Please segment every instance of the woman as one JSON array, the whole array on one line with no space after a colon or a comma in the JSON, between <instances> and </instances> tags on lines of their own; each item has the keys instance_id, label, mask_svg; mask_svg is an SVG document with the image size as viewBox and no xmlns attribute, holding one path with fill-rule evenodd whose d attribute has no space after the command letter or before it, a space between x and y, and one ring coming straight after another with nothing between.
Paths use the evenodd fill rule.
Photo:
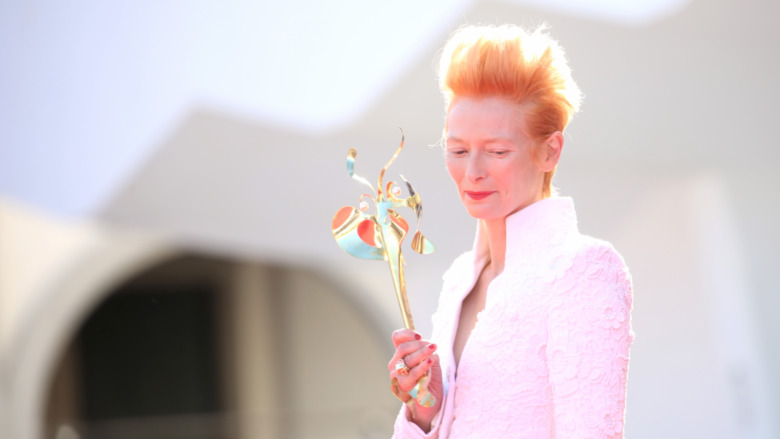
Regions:
<instances>
[{"instance_id":1,"label":"woman","mask_svg":"<svg viewBox=\"0 0 780 439\"><path fill-rule=\"evenodd\" d=\"M411 330L397 330L392 337L397 350L388 365L391 379L396 379L404 404L395 424L395 437L484 438L622 438L629 347L633 337L630 329L631 281L623 260L610 244L578 233L572 199L552 196L551 181L564 144L563 131L579 106L580 92L572 79L561 48L540 29L530 34L515 26L467 27L455 33L444 48L440 68L440 83L447 106L444 136L447 169L469 214L479 220L473 250L459 257L445 275L438 310L434 315L432 343ZM437 402L431 407L422 406L408 394L422 377L429 376L428 390Z\"/></svg>"}]
</instances>

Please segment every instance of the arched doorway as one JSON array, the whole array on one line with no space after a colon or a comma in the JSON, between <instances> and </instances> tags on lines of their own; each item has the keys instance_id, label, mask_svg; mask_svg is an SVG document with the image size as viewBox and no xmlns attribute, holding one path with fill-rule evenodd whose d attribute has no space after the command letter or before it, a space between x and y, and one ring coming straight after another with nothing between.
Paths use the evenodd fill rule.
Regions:
<instances>
[{"instance_id":1,"label":"arched doorway","mask_svg":"<svg viewBox=\"0 0 780 439\"><path fill-rule=\"evenodd\" d=\"M180 255L159 263L113 288L84 319L57 362L45 398L45 436L54 438L147 439L162 438L258 438L389 437L397 404L387 390L385 368L389 346L377 325L326 276L308 268L229 260L204 255Z\"/></svg>"}]
</instances>

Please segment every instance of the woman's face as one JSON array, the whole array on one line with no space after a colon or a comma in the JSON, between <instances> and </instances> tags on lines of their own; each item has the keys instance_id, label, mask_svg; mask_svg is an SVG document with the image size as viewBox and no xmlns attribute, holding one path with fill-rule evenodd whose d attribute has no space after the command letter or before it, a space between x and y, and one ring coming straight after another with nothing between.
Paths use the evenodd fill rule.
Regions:
<instances>
[{"instance_id":1,"label":"woman's face","mask_svg":"<svg viewBox=\"0 0 780 439\"><path fill-rule=\"evenodd\" d=\"M542 186L545 172L554 168L557 158L550 168L549 159L537 159L537 149L540 145L532 140L525 132L525 111L522 105L500 97L485 97L481 98L461 97L454 102L447 113L446 126L446 165L449 173L456 185L462 202L471 216L486 220L504 219L509 215L543 198Z\"/></svg>"}]
</instances>

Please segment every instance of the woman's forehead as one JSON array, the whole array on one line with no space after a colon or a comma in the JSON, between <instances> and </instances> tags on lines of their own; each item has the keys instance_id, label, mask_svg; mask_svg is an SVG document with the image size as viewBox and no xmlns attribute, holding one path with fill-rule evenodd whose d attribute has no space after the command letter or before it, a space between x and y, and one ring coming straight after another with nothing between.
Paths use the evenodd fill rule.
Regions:
<instances>
[{"instance_id":1,"label":"woman's forehead","mask_svg":"<svg viewBox=\"0 0 780 439\"><path fill-rule=\"evenodd\" d=\"M525 106L504 98L491 97L485 98L469 98L460 98L448 109L445 125L445 139L455 141L477 136L485 140L506 141L516 141L518 136L527 137L525 126L527 110Z\"/></svg>"}]
</instances>

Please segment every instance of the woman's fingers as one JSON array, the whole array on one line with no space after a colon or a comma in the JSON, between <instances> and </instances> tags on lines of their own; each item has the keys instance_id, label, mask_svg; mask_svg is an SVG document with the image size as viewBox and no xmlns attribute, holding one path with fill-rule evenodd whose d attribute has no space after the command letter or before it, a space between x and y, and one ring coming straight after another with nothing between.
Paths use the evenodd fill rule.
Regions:
<instances>
[{"instance_id":1,"label":"woman's fingers","mask_svg":"<svg viewBox=\"0 0 780 439\"><path fill-rule=\"evenodd\" d=\"M434 354L422 361L417 365L409 370L408 374L405 376L397 376L398 383L401 390L407 393L413 389L420 379L424 377L433 366L434 364L438 364L438 357Z\"/></svg>"},{"instance_id":2,"label":"woman's fingers","mask_svg":"<svg viewBox=\"0 0 780 439\"><path fill-rule=\"evenodd\" d=\"M429 357L436 349L436 345L425 341L422 340L418 341L411 341L402 343L398 346L394 355L388 363L388 370L392 372L398 369L396 366L400 360L403 360L404 364L410 369L415 367L422 361Z\"/></svg>"},{"instance_id":3,"label":"woman's fingers","mask_svg":"<svg viewBox=\"0 0 780 439\"><path fill-rule=\"evenodd\" d=\"M401 344L407 342L416 340L418 341L422 339L421 335L409 329L400 329L393 332L392 337L393 343L396 348Z\"/></svg>"},{"instance_id":4,"label":"woman's fingers","mask_svg":"<svg viewBox=\"0 0 780 439\"><path fill-rule=\"evenodd\" d=\"M397 388L405 394L414 388L417 384L431 369L439 364L439 357L435 354L437 346L425 340L417 333L408 329L401 329L393 332L392 337L396 350L388 365L391 380L397 384ZM442 380L437 376L434 381L438 383Z\"/></svg>"},{"instance_id":5,"label":"woman's fingers","mask_svg":"<svg viewBox=\"0 0 780 439\"><path fill-rule=\"evenodd\" d=\"M392 338L396 351L388 364L388 369L391 373L396 369L395 364L400 360L404 360L409 368L414 367L420 358L420 354L411 355L429 345L429 343L422 340L422 337L414 331L407 329L400 329L392 333Z\"/></svg>"},{"instance_id":6,"label":"woman's fingers","mask_svg":"<svg viewBox=\"0 0 780 439\"><path fill-rule=\"evenodd\" d=\"M430 412L431 418L440 408L443 395L440 361L436 352L437 346L425 340L417 333L408 329L401 329L393 332L392 337L396 350L388 364L388 368L393 392L401 401L407 402L411 397L410 393L421 380L426 379L428 393L437 401L433 407L417 406L418 410ZM427 379L425 374L429 374Z\"/></svg>"},{"instance_id":7,"label":"woman's fingers","mask_svg":"<svg viewBox=\"0 0 780 439\"><path fill-rule=\"evenodd\" d=\"M428 359L431 355L435 353L437 346L434 344L426 342L419 348L410 353L403 358L408 368L412 368L423 362Z\"/></svg>"}]
</instances>

